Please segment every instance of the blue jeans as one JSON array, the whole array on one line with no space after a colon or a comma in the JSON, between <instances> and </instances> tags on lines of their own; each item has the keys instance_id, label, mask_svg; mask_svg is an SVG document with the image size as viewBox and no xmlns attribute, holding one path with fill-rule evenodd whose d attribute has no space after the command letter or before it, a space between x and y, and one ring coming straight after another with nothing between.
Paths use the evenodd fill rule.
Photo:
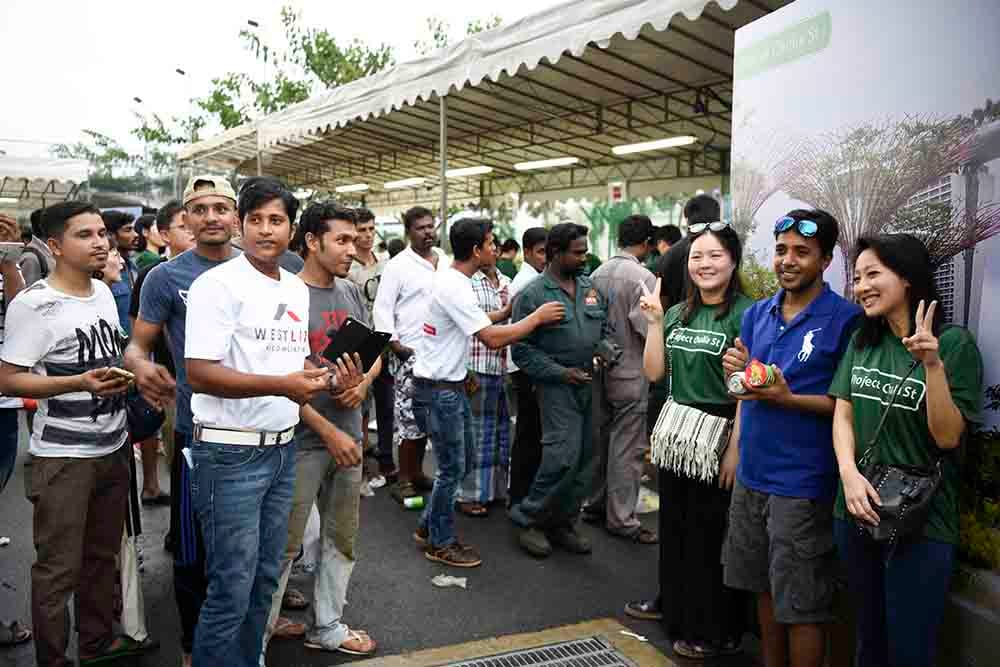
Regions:
<instances>
[{"instance_id":1,"label":"blue jeans","mask_svg":"<svg viewBox=\"0 0 1000 667\"><path fill-rule=\"evenodd\" d=\"M856 667L933 667L936 663L937 641L954 564L955 545L927 539L921 539L901 544L886 565L884 558L884 549L858 530L852 521L836 519L834 528L839 554L847 569L848 582L857 610Z\"/></svg>"},{"instance_id":2,"label":"blue jeans","mask_svg":"<svg viewBox=\"0 0 1000 667\"><path fill-rule=\"evenodd\" d=\"M203 442L194 442L191 449L194 466L191 484L192 499L204 541L208 587L195 632L192 663L197 667L255 667L259 665L272 594L278 585L294 491L296 448L294 441L286 446L261 447L225 445Z\"/></svg>"},{"instance_id":3,"label":"blue jeans","mask_svg":"<svg viewBox=\"0 0 1000 667\"><path fill-rule=\"evenodd\" d=\"M435 548L445 547L455 542L454 519L454 505L456 493L466 475L473 456L474 441L472 429L470 405L464 390L436 388L418 382L413 399L414 418L419 429L428 435L433 445L433 449L438 468L429 505L423 513L420 524L428 528L431 546Z\"/></svg>"},{"instance_id":4,"label":"blue jeans","mask_svg":"<svg viewBox=\"0 0 1000 667\"><path fill-rule=\"evenodd\" d=\"M14 470L17 456L18 444L18 409L1 408L0 413L0 493L4 489Z\"/></svg>"}]
</instances>

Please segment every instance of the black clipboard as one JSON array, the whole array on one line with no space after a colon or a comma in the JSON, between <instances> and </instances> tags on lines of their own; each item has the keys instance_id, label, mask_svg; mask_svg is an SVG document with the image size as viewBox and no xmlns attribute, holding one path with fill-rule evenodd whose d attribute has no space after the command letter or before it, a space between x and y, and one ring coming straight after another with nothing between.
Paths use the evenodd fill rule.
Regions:
<instances>
[{"instance_id":1,"label":"black clipboard","mask_svg":"<svg viewBox=\"0 0 1000 667\"><path fill-rule=\"evenodd\" d=\"M327 335L332 339L323 353L323 357L330 362L334 363L345 354L358 354L362 360L363 370L366 374L375 362L382 354L388 345L391 337L388 333L374 331L366 325L352 317L348 317L339 329L329 331Z\"/></svg>"}]
</instances>

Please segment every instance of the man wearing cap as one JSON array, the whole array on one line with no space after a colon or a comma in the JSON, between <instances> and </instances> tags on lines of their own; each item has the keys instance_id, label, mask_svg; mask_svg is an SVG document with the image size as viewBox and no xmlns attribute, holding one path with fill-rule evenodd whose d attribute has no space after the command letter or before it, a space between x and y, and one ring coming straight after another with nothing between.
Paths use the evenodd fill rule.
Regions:
<instances>
[{"instance_id":1,"label":"man wearing cap","mask_svg":"<svg viewBox=\"0 0 1000 667\"><path fill-rule=\"evenodd\" d=\"M207 585L202 537L195 518L190 495L190 469L184 462L182 450L191 446L193 426L190 402L192 393L184 364L185 334L188 294L194 280L207 271L239 255L230 242L237 221L235 193L226 179L210 175L202 175L190 179L183 196L186 228L194 238L195 247L152 269L142 284L138 316L135 320L132 339L125 353L126 367L135 373L138 388L151 403L163 404L176 399L175 443L171 465L171 532L174 544L174 590L181 623L181 642L185 667L190 665L194 633ZM176 382L165 367L150 360L158 338L165 332L176 367Z\"/></svg>"}]
</instances>

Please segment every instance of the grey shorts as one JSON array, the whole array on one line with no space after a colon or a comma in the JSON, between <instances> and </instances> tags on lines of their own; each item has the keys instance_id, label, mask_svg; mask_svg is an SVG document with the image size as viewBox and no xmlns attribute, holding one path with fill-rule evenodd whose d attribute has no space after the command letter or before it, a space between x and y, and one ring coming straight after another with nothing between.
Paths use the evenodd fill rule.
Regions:
<instances>
[{"instance_id":1,"label":"grey shorts","mask_svg":"<svg viewBox=\"0 0 1000 667\"><path fill-rule=\"evenodd\" d=\"M727 533L723 548L724 582L728 587L759 593L771 592L777 622L785 624L818 624L834 620L833 606L836 587L836 556L833 532L832 502L778 496L747 489L737 479L732 496Z\"/></svg>"}]
</instances>

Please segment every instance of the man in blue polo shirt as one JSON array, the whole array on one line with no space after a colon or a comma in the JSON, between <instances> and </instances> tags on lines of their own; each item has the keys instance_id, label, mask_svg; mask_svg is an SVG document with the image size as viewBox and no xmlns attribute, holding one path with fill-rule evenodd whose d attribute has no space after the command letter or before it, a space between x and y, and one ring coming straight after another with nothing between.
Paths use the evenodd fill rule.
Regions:
<instances>
[{"instance_id":1,"label":"man in blue polo shirt","mask_svg":"<svg viewBox=\"0 0 1000 667\"><path fill-rule=\"evenodd\" d=\"M777 366L775 383L756 389L743 382L735 428L740 456L735 478L720 479L720 485L734 485L726 542L723 551L725 585L757 594L765 666L821 667L825 653L825 624L833 619L835 549L832 530L832 507L837 481L837 467L832 444L833 401L826 392L853 331L861 309L833 292L821 276L830 263L839 233L838 223L830 214L817 210L794 210L776 222L774 268L782 289L772 298L756 302L743 316L741 335L723 359L727 373L741 372L752 359Z\"/></svg>"}]
</instances>

